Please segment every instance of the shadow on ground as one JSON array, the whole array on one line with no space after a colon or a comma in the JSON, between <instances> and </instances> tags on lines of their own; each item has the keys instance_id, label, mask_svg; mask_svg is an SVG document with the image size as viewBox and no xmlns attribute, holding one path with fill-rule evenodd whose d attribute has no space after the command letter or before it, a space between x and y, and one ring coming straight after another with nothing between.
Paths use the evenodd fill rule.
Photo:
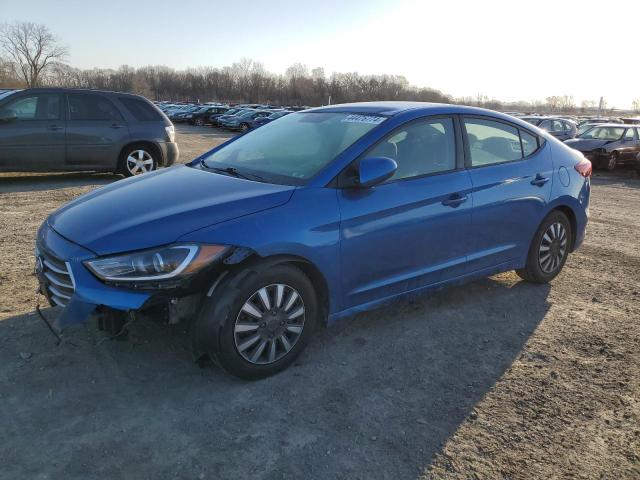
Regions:
<instances>
[{"instance_id":1,"label":"shadow on ground","mask_svg":"<svg viewBox=\"0 0 640 480\"><path fill-rule=\"evenodd\" d=\"M30 174L26 173L4 174L0 177L0 193L6 193L27 192L56 190L66 188L90 186L101 186L125 178L121 175L109 173L75 172L68 173Z\"/></svg>"},{"instance_id":2,"label":"shadow on ground","mask_svg":"<svg viewBox=\"0 0 640 480\"><path fill-rule=\"evenodd\" d=\"M278 376L254 383L238 381L214 367L199 369L192 363L184 330L150 323L134 323L129 342L106 341L98 344L102 336L91 326L80 326L66 332L69 342L58 347L34 313L0 321L0 461L3 478L60 478L71 479L110 478L416 478L451 435L519 355L524 344L548 311L548 287L518 282L513 274L504 275L405 301L342 321L319 334L294 366ZM53 318L58 312L52 308L44 313Z\"/></svg>"}]
</instances>

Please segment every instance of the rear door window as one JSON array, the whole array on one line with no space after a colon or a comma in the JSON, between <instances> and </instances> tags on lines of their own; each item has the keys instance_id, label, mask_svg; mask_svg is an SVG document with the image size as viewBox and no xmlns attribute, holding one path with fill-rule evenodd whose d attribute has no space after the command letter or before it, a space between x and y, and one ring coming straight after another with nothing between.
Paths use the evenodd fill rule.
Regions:
<instances>
[{"instance_id":1,"label":"rear door window","mask_svg":"<svg viewBox=\"0 0 640 480\"><path fill-rule=\"evenodd\" d=\"M522 159L523 155L518 129L514 126L495 121L475 118L464 118L464 124L468 141L471 164L474 167L502 163Z\"/></svg>"},{"instance_id":2,"label":"rear door window","mask_svg":"<svg viewBox=\"0 0 640 480\"><path fill-rule=\"evenodd\" d=\"M100 95L88 94L79 94L73 93L68 95L69 113L70 120L107 121L118 121L122 120L122 116L110 100Z\"/></svg>"}]
</instances>

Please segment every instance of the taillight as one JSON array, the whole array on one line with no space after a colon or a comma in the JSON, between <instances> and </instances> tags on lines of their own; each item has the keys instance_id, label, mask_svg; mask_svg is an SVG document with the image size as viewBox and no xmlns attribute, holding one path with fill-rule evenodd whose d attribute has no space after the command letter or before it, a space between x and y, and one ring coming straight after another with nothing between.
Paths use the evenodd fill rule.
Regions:
<instances>
[{"instance_id":1,"label":"taillight","mask_svg":"<svg viewBox=\"0 0 640 480\"><path fill-rule=\"evenodd\" d=\"M589 160L585 159L581 159L574 167L577 172L581 175L586 178L590 177L592 173L592 164Z\"/></svg>"}]
</instances>

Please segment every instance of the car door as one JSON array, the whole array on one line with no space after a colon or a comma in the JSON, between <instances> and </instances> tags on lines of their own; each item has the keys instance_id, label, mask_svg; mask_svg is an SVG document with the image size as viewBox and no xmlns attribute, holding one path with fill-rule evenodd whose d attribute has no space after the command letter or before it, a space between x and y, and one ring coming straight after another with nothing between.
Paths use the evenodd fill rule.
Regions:
<instances>
[{"instance_id":1,"label":"car door","mask_svg":"<svg viewBox=\"0 0 640 480\"><path fill-rule=\"evenodd\" d=\"M0 122L0 169L4 171L48 171L65 169L65 123L62 96L58 93L26 93L13 95L0 107L3 114L12 120Z\"/></svg>"},{"instance_id":2,"label":"car door","mask_svg":"<svg viewBox=\"0 0 640 480\"><path fill-rule=\"evenodd\" d=\"M551 191L553 167L548 145L537 135L509 123L487 118L487 117L463 117L464 131L466 135L466 163L470 173L473 187L472 243L468 257L469 269L476 271L507 264L526 255L533 235L544 215Z\"/></svg>"},{"instance_id":3,"label":"car door","mask_svg":"<svg viewBox=\"0 0 640 480\"><path fill-rule=\"evenodd\" d=\"M630 127L626 129L626 130L623 136L622 141L618 150L620 153L621 159L626 160L634 159L636 157L638 150L638 140L635 128Z\"/></svg>"},{"instance_id":4,"label":"car door","mask_svg":"<svg viewBox=\"0 0 640 480\"><path fill-rule=\"evenodd\" d=\"M450 117L428 117L401 126L375 145L364 155L391 157L397 162L398 168L394 176L382 184L366 189L344 188L337 190L341 214L341 251L343 306L347 308L413 290L459 276L465 272L465 263L471 225L471 185L469 173L463 168L454 119Z\"/></svg>"},{"instance_id":5,"label":"car door","mask_svg":"<svg viewBox=\"0 0 640 480\"><path fill-rule=\"evenodd\" d=\"M108 97L95 93L67 93L68 116L66 136L67 150L67 163L71 168L78 169L85 168L89 169L114 171L117 167L118 157L122 148L129 140L129 133L128 126L121 113Z\"/></svg>"}]
</instances>

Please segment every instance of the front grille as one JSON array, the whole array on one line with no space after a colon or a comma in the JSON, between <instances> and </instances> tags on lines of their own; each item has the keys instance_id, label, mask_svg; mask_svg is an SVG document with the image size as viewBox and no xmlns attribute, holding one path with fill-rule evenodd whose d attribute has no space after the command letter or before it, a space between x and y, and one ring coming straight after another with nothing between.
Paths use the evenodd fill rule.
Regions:
<instances>
[{"instance_id":1,"label":"front grille","mask_svg":"<svg viewBox=\"0 0 640 480\"><path fill-rule=\"evenodd\" d=\"M74 279L68 264L62 260L45 251L39 251L42 268L41 277L45 294L53 304L65 307L74 292L75 286Z\"/></svg>"}]
</instances>

